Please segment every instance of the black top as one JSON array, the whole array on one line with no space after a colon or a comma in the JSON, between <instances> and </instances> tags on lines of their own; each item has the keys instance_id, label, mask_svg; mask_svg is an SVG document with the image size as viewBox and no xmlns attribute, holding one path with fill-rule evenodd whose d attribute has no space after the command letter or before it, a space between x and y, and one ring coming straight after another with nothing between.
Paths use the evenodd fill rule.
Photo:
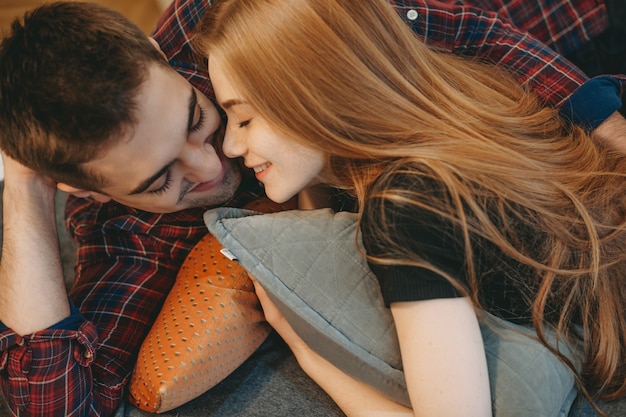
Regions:
<instances>
[{"instance_id":1,"label":"black top","mask_svg":"<svg viewBox=\"0 0 626 417\"><path fill-rule=\"evenodd\" d=\"M361 228L364 246L368 254L387 258L391 257L388 246L373 239L378 224L384 219L391 232L392 242L401 242L403 247L428 263L452 276L466 287L468 275L465 258L465 246L460 226L450 219L425 208L395 204L387 200L381 208L380 199L370 197L365 204ZM501 249L475 231L470 233L470 240L474 254L475 269L479 282L479 297L487 311L501 318L518 323L530 323L530 298L539 276L533 268L523 264L503 253ZM399 301L413 301L460 296L452 284L436 271L416 266L382 266L370 262L370 267L379 280L383 297L387 305ZM415 193L411 198L420 201L420 196L433 195L444 205L450 204L450 195L443 185L429 176L418 178L397 175L385 185L377 184L373 189L391 186L408 190ZM538 233L526 222L517 215L502 221L495 216L491 220L500 226L505 220L508 227L503 229L517 248L531 256L540 247L545 235ZM496 201L486 196L483 202L487 207L495 207ZM477 224L475 218L466 207L465 212L471 224ZM528 290L522 291L517 280L521 280Z\"/></svg>"}]
</instances>

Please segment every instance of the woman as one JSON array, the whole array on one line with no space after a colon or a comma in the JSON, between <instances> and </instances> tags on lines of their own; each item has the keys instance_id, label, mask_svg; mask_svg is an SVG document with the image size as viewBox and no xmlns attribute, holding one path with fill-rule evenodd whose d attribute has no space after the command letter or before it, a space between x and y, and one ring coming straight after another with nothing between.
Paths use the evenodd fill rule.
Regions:
<instances>
[{"instance_id":1,"label":"woman","mask_svg":"<svg viewBox=\"0 0 626 417\"><path fill-rule=\"evenodd\" d=\"M493 413L479 321L531 327L539 343L554 354L554 379L538 382L537 390L549 389L563 368L574 374L582 394L605 400L626 396L625 308L626 294L621 278L626 270L626 165L617 156L593 142L582 129L569 126L498 68L431 51L415 37L384 0L371 0L357 3L347 0L293 0L288 3L265 0L216 1L195 42L209 56L209 69L219 103L229 118L223 151L230 157L242 156L275 202L283 202L308 186L325 183L348 191L357 198L362 236L369 264L380 281L383 296L394 317L413 411L393 403L339 371L305 347L259 290L269 320L288 342L302 366L351 416L374 410L432 416L487 416ZM572 399L557 397L553 403L510 415L567 415Z\"/></svg>"}]
</instances>

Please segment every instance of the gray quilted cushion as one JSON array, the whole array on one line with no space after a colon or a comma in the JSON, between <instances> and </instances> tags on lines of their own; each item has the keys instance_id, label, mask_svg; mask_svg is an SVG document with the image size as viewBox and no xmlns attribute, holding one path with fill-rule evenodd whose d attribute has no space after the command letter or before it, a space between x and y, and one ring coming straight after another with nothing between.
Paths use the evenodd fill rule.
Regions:
<instances>
[{"instance_id":1,"label":"gray quilted cushion","mask_svg":"<svg viewBox=\"0 0 626 417\"><path fill-rule=\"evenodd\" d=\"M205 212L204 220L210 231L264 287L271 298L295 330L311 348L348 374L374 387L399 402L409 405L395 328L390 311L383 304L378 282L370 271L364 258L356 249L356 215L349 213L335 213L330 210L291 211L261 215L255 212L230 208L220 208Z\"/></svg>"},{"instance_id":2,"label":"gray quilted cushion","mask_svg":"<svg viewBox=\"0 0 626 417\"><path fill-rule=\"evenodd\" d=\"M330 210L292 211L261 215L248 211L223 208L207 212L204 218L209 229L239 260L244 267L261 282L269 295L299 335L317 352L343 371L381 391L402 404L409 405L395 330L390 312L383 304L378 282L357 250L355 239L356 229L356 215L347 213L334 213ZM552 353L531 337L534 333L533 329L505 322L485 313L480 324L489 371L494 415L538 416L537 410L529 406L528 399L534 397L541 410L546 403L566 410L577 392L569 369L559 363ZM558 376L563 381L548 389L537 389ZM566 345L561 341L562 352L571 357Z\"/></svg>"}]
</instances>

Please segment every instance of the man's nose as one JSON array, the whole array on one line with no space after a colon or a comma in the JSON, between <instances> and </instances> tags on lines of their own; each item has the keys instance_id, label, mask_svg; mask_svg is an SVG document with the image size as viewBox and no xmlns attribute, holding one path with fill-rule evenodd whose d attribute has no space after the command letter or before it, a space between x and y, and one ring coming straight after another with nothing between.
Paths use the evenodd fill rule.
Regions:
<instances>
[{"instance_id":1,"label":"man's nose","mask_svg":"<svg viewBox=\"0 0 626 417\"><path fill-rule=\"evenodd\" d=\"M183 164L185 172L185 178L190 181L195 182L204 182L209 181L219 175L222 169L222 164L216 151L211 145L207 143L197 144L187 143L178 160Z\"/></svg>"}]
</instances>

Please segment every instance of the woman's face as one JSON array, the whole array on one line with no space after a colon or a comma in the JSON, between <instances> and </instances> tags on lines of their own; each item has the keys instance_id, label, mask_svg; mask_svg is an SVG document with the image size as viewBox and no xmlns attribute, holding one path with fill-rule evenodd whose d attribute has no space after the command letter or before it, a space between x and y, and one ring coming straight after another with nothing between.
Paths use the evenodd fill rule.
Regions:
<instances>
[{"instance_id":1,"label":"woman's face","mask_svg":"<svg viewBox=\"0 0 626 417\"><path fill-rule=\"evenodd\" d=\"M294 140L275 128L247 102L232 83L219 59L211 57L209 61L209 71L218 103L226 113L228 120L223 146L223 153L230 158L243 157L246 166L254 170L257 179L263 183L268 197L279 204L286 201L308 186L318 183L317 179L324 168L324 156L322 152L305 146Z\"/></svg>"}]
</instances>

